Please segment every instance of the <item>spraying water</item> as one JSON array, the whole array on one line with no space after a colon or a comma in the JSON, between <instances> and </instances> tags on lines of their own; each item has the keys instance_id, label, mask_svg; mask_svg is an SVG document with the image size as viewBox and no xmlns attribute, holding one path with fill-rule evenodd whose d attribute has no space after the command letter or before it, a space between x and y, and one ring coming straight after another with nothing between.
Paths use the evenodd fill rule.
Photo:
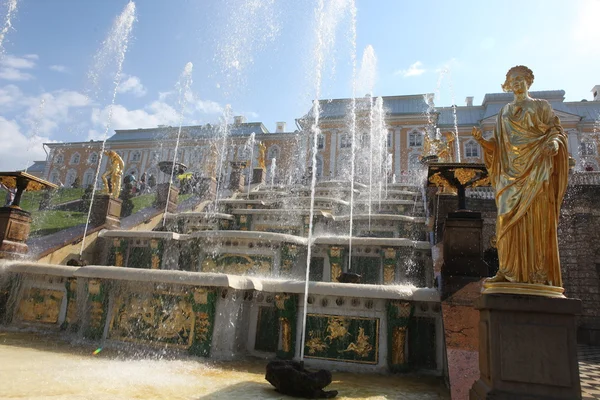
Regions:
<instances>
[{"instance_id":1,"label":"spraying water","mask_svg":"<svg viewBox=\"0 0 600 400\"><path fill-rule=\"evenodd\" d=\"M450 72L448 69L448 83L451 96L453 117L454 130L456 139L455 142L455 149L456 159L453 161L460 163L461 161L461 156L459 135L458 126L457 108L456 104L454 91L452 79Z\"/></svg>"},{"instance_id":2,"label":"spraying water","mask_svg":"<svg viewBox=\"0 0 600 400\"><path fill-rule=\"evenodd\" d=\"M217 151L217 174L216 176L217 180L215 204L215 212L218 212L218 206L221 184L224 179L223 176L223 170L227 157L227 142L230 135L230 128L229 123L232 114L231 105L227 104L221 117L221 121L219 131L220 138L216 139L220 141L220 150Z\"/></svg>"},{"instance_id":3,"label":"spraying water","mask_svg":"<svg viewBox=\"0 0 600 400\"><path fill-rule=\"evenodd\" d=\"M42 96L40 100L40 103L37 110L37 115L34 121L33 131L32 135L29 139L29 143L27 151L29 152L34 144L35 140L38 136L39 132L40 124L45 106L46 99ZM25 166L24 172L27 172L29 165L33 160L28 160Z\"/></svg>"},{"instance_id":4,"label":"spraying water","mask_svg":"<svg viewBox=\"0 0 600 400\"><path fill-rule=\"evenodd\" d=\"M186 102L189 95L189 91L192 81L192 76L193 64L189 61L185 66L178 82L179 95L180 117L178 132L177 134L172 166L170 177L169 185L172 185L175 171L182 127ZM163 227L165 225L171 190L167 190L167 196L164 214L163 215Z\"/></svg>"},{"instance_id":5,"label":"spraying water","mask_svg":"<svg viewBox=\"0 0 600 400\"><path fill-rule=\"evenodd\" d=\"M248 187L247 194L248 192L248 198L250 198L250 186L252 182L253 165L254 151L255 141L255 134L256 133L252 132L249 137L245 145L245 149L250 152L249 166Z\"/></svg>"},{"instance_id":6,"label":"spraying water","mask_svg":"<svg viewBox=\"0 0 600 400\"><path fill-rule=\"evenodd\" d=\"M308 288L310 269L310 263L312 251L314 205L315 199L316 171L318 146L318 138L320 133L319 120L321 110L319 100L321 93L322 80L325 58L334 42L336 28L347 5L346 1L340 0L328 2L327 8L325 7L324 0L318 0L317 8L315 10L316 20L316 43L314 53L315 67L314 65L315 77L315 95L312 110L313 123L310 130L312 140L308 142L311 144L311 153L310 151L312 170L311 179L311 195L309 211L309 225L307 239L308 243L307 250L306 272L303 305L303 318L300 344L301 342L300 360L304 359L305 331L308 307Z\"/></svg>"},{"instance_id":7,"label":"spraying water","mask_svg":"<svg viewBox=\"0 0 600 400\"><path fill-rule=\"evenodd\" d=\"M351 181L350 204L349 235L349 246L348 267L348 271L351 271L352 265L352 247L353 225L354 190L355 173L356 143L356 72L356 16L357 11L355 1L352 0L350 5L351 25L351 31L350 35L351 49L352 81L352 94L351 103L350 124L350 128L352 140L351 147L351 172L350 177Z\"/></svg>"},{"instance_id":8,"label":"spraying water","mask_svg":"<svg viewBox=\"0 0 600 400\"><path fill-rule=\"evenodd\" d=\"M108 117L106 123L100 152L93 185L89 210L83 236L80 252L79 254L81 258L85 245L87 232L94 200L97 184L108 134L112 120L113 108L116 98L117 91L121 78L122 68L135 19L135 3L131 0L126 6L121 14L116 18L108 35L95 57L95 65L91 70L89 76L92 82L98 85L102 70L108 66L112 66L116 65L116 71L113 81L114 87L112 93L112 99L108 111Z\"/></svg>"},{"instance_id":9,"label":"spraying water","mask_svg":"<svg viewBox=\"0 0 600 400\"><path fill-rule=\"evenodd\" d=\"M271 161L271 187L274 187L275 178L276 170L276 158L273 158Z\"/></svg>"},{"instance_id":10,"label":"spraying water","mask_svg":"<svg viewBox=\"0 0 600 400\"><path fill-rule=\"evenodd\" d=\"M15 14L17 10L17 0L8 0L6 4L7 11L3 26L0 32L0 58L4 54L4 50L3 43L6 36L9 31L12 27L12 23L11 21Z\"/></svg>"}]
</instances>

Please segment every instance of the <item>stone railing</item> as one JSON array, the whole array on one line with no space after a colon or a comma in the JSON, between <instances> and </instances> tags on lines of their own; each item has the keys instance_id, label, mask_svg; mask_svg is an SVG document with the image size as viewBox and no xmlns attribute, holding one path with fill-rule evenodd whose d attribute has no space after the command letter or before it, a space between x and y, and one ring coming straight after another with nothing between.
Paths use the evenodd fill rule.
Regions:
<instances>
[{"instance_id":1,"label":"stone railing","mask_svg":"<svg viewBox=\"0 0 600 400\"><path fill-rule=\"evenodd\" d=\"M494 189L490 186L485 187L467 188L465 191L466 197L472 198L485 199L494 199L495 197Z\"/></svg>"},{"instance_id":2,"label":"stone railing","mask_svg":"<svg viewBox=\"0 0 600 400\"><path fill-rule=\"evenodd\" d=\"M593 171L589 171L585 172L576 172L570 175L569 180L569 185L582 185L589 186L600 185L600 172Z\"/></svg>"}]
</instances>

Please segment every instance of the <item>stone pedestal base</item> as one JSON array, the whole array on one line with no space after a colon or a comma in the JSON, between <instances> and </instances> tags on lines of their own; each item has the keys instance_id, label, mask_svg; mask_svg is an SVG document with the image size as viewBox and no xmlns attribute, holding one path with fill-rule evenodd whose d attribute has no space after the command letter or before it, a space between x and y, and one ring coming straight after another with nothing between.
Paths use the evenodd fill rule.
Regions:
<instances>
[{"instance_id":1,"label":"stone pedestal base","mask_svg":"<svg viewBox=\"0 0 600 400\"><path fill-rule=\"evenodd\" d=\"M104 225L108 229L118 229L120 226L120 220L122 201L121 199L115 198L107 194L98 194L94 196L90 218L90 225L95 227L96 226Z\"/></svg>"},{"instance_id":2,"label":"stone pedestal base","mask_svg":"<svg viewBox=\"0 0 600 400\"><path fill-rule=\"evenodd\" d=\"M216 197L216 189L217 185L215 177L205 177L199 178L198 187L198 193L202 199L209 200L214 200Z\"/></svg>"},{"instance_id":3,"label":"stone pedestal base","mask_svg":"<svg viewBox=\"0 0 600 400\"><path fill-rule=\"evenodd\" d=\"M156 208L161 209L165 209L166 206L168 213L176 213L177 209L179 189L169 183L162 183L157 186ZM167 196L169 204L167 208L167 198Z\"/></svg>"},{"instance_id":4,"label":"stone pedestal base","mask_svg":"<svg viewBox=\"0 0 600 400\"><path fill-rule=\"evenodd\" d=\"M479 334L479 356L480 378L471 388L469 398L473 400L488 399L506 400L513 399L544 400L559 399L581 399L581 391L577 357L576 328L575 315L581 312L581 300L509 294L484 294L476 302L476 308L480 311Z\"/></svg>"},{"instance_id":5,"label":"stone pedestal base","mask_svg":"<svg viewBox=\"0 0 600 400\"><path fill-rule=\"evenodd\" d=\"M255 168L253 171L252 180L252 184L264 184L266 181L266 170L261 168Z\"/></svg>"},{"instance_id":6,"label":"stone pedestal base","mask_svg":"<svg viewBox=\"0 0 600 400\"><path fill-rule=\"evenodd\" d=\"M452 276L487 277L489 272L487 264L482 259L482 235L483 221L479 212L463 211L459 211L454 213L449 213L445 222L444 233L443 251L444 257L444 265L442 269L442 273L445 277Z\"/></svg>"},{"instance_id":7,"label":"stone pedestal base","mask_svg":"<svg viewBox=\"0 0 600 400\"><path fill-rule=\"evenodd\" d=\"M243 162L231 162L231 169L229 185L228 189L235 191L243 191L245 182L244 183L244 178L243 169L247 164Z\"/></svg>"},{"instance_id":8,"label":"stone pedestal base","mask_svg":"<svg viewBox=\"0 0 600 400\"><path fill-rule=\"evenodd\" d=\"M18 208L8 207L0 207L0 259L19 259L24 257L28 250L26 243L30 230L30 225L32 221L31 214Z\"/></svg>"}]
</instances>

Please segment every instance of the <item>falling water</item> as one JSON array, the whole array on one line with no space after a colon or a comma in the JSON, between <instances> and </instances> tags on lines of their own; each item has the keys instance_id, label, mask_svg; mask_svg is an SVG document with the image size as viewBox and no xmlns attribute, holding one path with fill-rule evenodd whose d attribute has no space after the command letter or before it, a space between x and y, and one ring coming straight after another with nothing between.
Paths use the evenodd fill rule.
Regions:
<instances>
[{"instance_id":1,"label":"falling water","mask_svg":"<svg viewBox=\"0 0 600 400\"><path fill-rule=\"evenodd\" d=\"M173 176L175 172L180 139L186 103L189 96L189 91L192 81L192 76L193 64L189 61L185 66L177 85L179 93L180 118L173 158L172 170L171 168L169 185L173 185ZM163 228L165 225L171 190L167 190L167 196L164 214L163 217Z\"/></svg>"},{"instance_id":2,"label":"falling water","mask_svg":"<svg viewBox=\"0 0 600 400\"><path fill-rule=\"evenodd\" d=\"M227 144L230 134L230 127L229 123L232 114L231 105L227 104L221 117L221 121L219 131L220 138L216 139L221 142L220 150L217 153L217 172L216 176L217 180L215 204L215 212L218 212L218 208L219 196L222 182L225 180L223 176L223 169L227 159Z\"/></svg>"},{"instance_id":3,"label":"falling water","mask_svg":"<svg viewBox=\"0 0 600 400\"><path fill-rule=\"evenodd\" d=\"M315 10L315 14L317 22L316 31L316 43L314 53L315 67L314 65L315 79L315 96L313 102L312 112L313 122L311 126L311 153L310 151L312 169L311 180L311 197L309 211L309 224L307 242L308 242L303 307L303 318L300 344L301 342L300 360L304 359L305 331L308 307L308 288L313 237L312 233L313 227L316 175L317 154L318 150L317 141L320 130L319 126L320 108L319 99L321 95L321 91L323 71L325 60L325 56L333 46L334 42L336 28L345 8L347 4L342 1L333 2L328 2L328 7L326 8L323 0L318 0L317 8Z\"/></svg>"},{"instance_id":4,"label":"falling water","mask_svg":"<svg viewBox=\"0 0 600 400\"><path fill-rule=\"evenodd\" d=\"M271 177L271 186L272 188L274 187L276 168L276 158L272 158L271 163L270 173Z\"/></svg>"},{"instance_id":5,"label":"falling water","mask_svg":"<svg viewBox=\"0 0 600 400\"><path fill-rule=\"evenodd\" d=\"M113 108L116 98L117 90L120 82L123 62L126 54L135 18L135 3L131 0L126 6L121 14L116 18L106 39L97 53L95 59L95 66L90 70L89 76L93 83L98 84L102 70L107 67L116 65L116 71L113 81L114 87L112 93L112 99L108 111L108 117L106 123L100 152L93 185L89 210L84 230L80 253L80 259L85 247L86 236L89 225L90 218L99 175L108 134L112 120Z\"/></svg>"},{"instance_id":6,"label":"falling water","mask_svg":"<svg viewBox=\"0 0 600 400\"><path fill-rule=\"evenodd\" d=\"M351 172L350 177L351 181L350 202L349 233L349 246L348 267L348 271L351 271L352 263L352 247L353 225L354 190L355 173L356 143L356 72L356 15L357 11L356 7L355 0L351 0L350 8L351 22L351 31L350 36L351 48L352 81L352 88L351 109L350 118L351 144Z\"/></svg>"},{"instance_id":7,"label":"falling water","mask_svg":"<svg viewBox=\"0 0 600 400\"><path fill-rule=\"evenodd\" d=\"M29 139L29 143L27 151L28 153L31 149L31 148L35 143L35 139L38 137L40 125L41 120L43 116L43 112L45 107L45 103L46 99L42 96L40 100L40 103L37 110L37 114L34 121L33 132ZM28 160L25 166L24 172L27 172L28 168L30 164L34 160Z\"/></svg>"},{"instance_id":8,"label":"falling water","mask_svg":"<svg viewBox=\"0 0 600 400\"><path fill-rule=\"evenodd\" d=\"M362 93L366 92L369 99L369 164L367 168L369 172L368 213L369 217L368 221L369 231L371 228L372 198L374 154L374 143L376 135L376 127L373 103L373 98L376 69L376 58L373 46L369 45L364 50L360 69L358 73L356 86Z\"/></svg>"},{"instance_id":9,"label":"falling water","mask_svg":"<svg viewBox=\"0 0 600 400\"><path fill-rule=\"evenodd\" d=\"M253 176L253 162L254 154L255 138L255 134L256 133L252 132L249 137L246 143L245 144L245 150L250 152L249 164L248 185L248 191L247 189L248 196L248 200L250 197L250 186L252 182Z\"/></svg>"},{"instance_id":10,"label":"falling water","mask_svg":"<svg viewBox=\"0 0 600 400\"><path fill-rule=\"evenodd\" d=\"M379 208L381 205L383 182L384 178L387 182L388 173L383 174L384 168L384 163L387 162L387 155L389 154L387 150L387 142L388 136L387 127L385 121L385 111L383 105L383 101L382 97L378 97L375 102L375 109L374 113L375 125L375 142L376 144L375 157L372 168L375 168L374 174L378 182L378 190Z\"/></svg>"},{"instance_id":11,"label":"falling water","mask_svg":"<svg viewBox=\"0 0 600 400\"><path fill-rule=\"evenodd\" d=\"M3 27L0 31L0 56L4 55L4 50L3 43L6 36L8 32L12 27L12 23L11 21L17 10L17 0L8 0L6 4L7 11Z\"/></svg>"},{"instance_id":12,"label":"falling water","mask_svg":"<svg viewBox=\"0 0 600 400\"><path fill-rule=\"evenodd\" d=\"M458 125L457 108L455 98L455 96L452 79L450 72L448 69L448 84L451 96L452 105L453 119L455 138L455 152L456 158L453 162L461 162L460 142L459 137Z\"/></svg>"}]
</instances>

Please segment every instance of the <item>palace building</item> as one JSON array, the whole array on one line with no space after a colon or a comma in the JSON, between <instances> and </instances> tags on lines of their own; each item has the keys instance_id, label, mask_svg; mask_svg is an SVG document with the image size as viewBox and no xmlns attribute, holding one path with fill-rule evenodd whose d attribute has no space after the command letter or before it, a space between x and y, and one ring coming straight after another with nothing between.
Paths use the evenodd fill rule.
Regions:
<instances>
[{"instance_id":1,"label":"palace building","mask_svg":"<svg viewBox=\"0 0 600 400\"><path fill-rule=\"evenodd\" d=\"M481 105L473 105L473 97L467 97L465 106L435 107L433 94L389 96L382 97L383 127L386 131L385 145L390 162L388 174L398 177L418 169L424 146L424 135L429 131L452 132L458 137L457 144L461 162L482 162L482 153L479 145L471 136L472 127L479 127L488 138L492 133L496 117L502 106L512 100L511 93L491 93L484 96ZM186 126L181 129L177 160L188 166L188 171L202 174L206 170L211 151L219 153L226 151L226 161L250 161L253 167L258 166L259 152L256 144L261 143L266 147L265 162L267 170L267 181L284 182L290 180L308 165L314 118L311 110L296 121L297 129L293 131L286 130L286 124L278 121L275 132L270 132L262 122L248 122L242 117L235 117L233 123L224 126L216 125ZM373 109L377 99L368 96L354 100L348 99L321 100L317 143L316 172L319 179L348 179L348 170L345 166L350 157L352 142L349 126L355 126L354 140L362 142L372 133ZM600 84L593 88L594 99L590 101L566 102L564 90L530 92L531 96L549 101L568 135L569 150L578 170L599 171L598 142L596 136L600 129ZM125 161L125 173L153 175L160 184L167 176L159 172L157 162L173 160L179 128L167 126L146 129L118 130L105 142L105 148L115 150ZM93 183L102 147L99 141L56 143L44 143L49 150L42 176L54 183L70 186L78 179L81 185L86 186ZM229 165L224 165L221 176L227 180ZM351 106L355 106L354 121L349 118ZM102 157L101 174L106 167L106 157ZM254 133L255 146L247 145ZM228 134L227 142L221 140L226 130Z\"/></svg>"}]
</instances>

